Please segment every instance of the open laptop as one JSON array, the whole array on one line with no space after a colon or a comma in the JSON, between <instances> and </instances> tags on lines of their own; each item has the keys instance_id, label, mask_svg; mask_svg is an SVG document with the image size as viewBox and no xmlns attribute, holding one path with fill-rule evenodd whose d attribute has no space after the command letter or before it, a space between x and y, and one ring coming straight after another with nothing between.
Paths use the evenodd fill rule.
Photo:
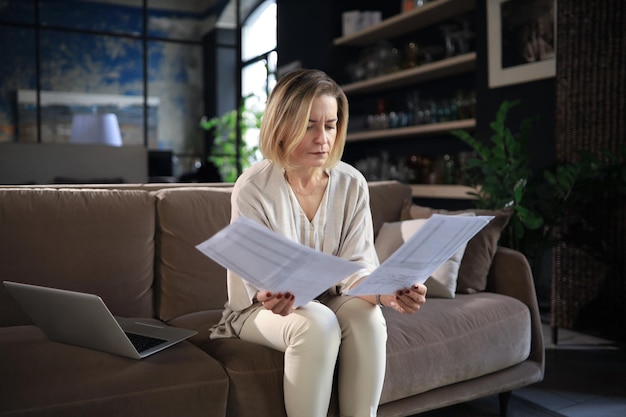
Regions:
<instances>
[{"instance_id":1,"label":"open laptop","mask_svg":"<svg viewBox=\"0 0 626 417\"><path fill-rule=\"evenodd\" d=\"M7 281L2 283L34 322L50 340L71 344L111 353L135 359L141 359L167 348L196 334L196 331L169 326L162 324L144 323L135 320L113 316L101 298L96 295L52 288Z\"/></svg>"}]
</instances>

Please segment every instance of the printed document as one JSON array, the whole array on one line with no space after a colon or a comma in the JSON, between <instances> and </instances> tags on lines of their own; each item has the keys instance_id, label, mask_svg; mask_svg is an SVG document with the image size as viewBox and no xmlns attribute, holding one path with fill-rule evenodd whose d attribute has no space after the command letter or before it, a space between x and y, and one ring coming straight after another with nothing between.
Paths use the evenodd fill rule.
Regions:
<instances>
[{"instance_id":1,"label":"printed document","mask_svg":"<svg viewBox=\"0 0 626 417\"><path fill-rule=\"evenodd\" d=\"M435 270L451 257L460 247L468 241L494 218L494 216L458 216L433 214L416 233L391 255L374 271L369 276L347 292L350 295L392 294L400 289L409 287L417 283L423 284Z\"/></svg>"},{"instance_id":2,"label":"printed document","mask_svg":"<svg viewBox=\"0 0 626 417\"><path fill-rule=\"evenodd\" d=\"M196 248L222 266L233 271L257 288L278 292L290 292L295 295L294 307L300 306L314 299L326 290L361 269L361 265L313 249L292 241L245 217L240 218L207 240L199 244ZM441 265L488 223L494 216L457 216L433 215L416 233L371 274L346 293L350 295L393 294L398 290L417 283L422 283Z\"/></svg>"},{"instance_id":3,"label":"printed document","mask_svg":"<svg viewBox=\"0 0 626 417\"><path fill-rule=\"evenodd\" d=\"M294 306L298 307L312 300L337 283L362 268L360 265L313 249L290 240L260 224L244 217L238 219L206 241L196 246L199 250L222 266L233 271L257 288L269 290L273 292L291 292L295 297Z\"/></svg>"}]
</instances>

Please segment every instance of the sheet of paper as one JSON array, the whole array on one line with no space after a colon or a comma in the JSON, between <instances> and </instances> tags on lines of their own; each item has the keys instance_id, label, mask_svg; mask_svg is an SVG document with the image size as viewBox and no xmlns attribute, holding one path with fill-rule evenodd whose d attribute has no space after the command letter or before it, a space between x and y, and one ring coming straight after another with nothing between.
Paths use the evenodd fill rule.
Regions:
<instances>
[{"instance_id":1,"label":"sheet of paper","mask_svg":"<svg viewBox=\"0 0 626 417\"><path fill-rule=\"evenodd\" d=\"M305 304L318 296L323 292L362 267L354 263L310 248L292 241L247 218L241 217L234 222L207 240L195 247L222 266L235 272L259 289L267 289L273 292L290 292L295 294L295 307Z\"/></svg>"},{"instance_id":2,"label":"sheet of paper","mask_svg":"<svg viewBox=\"0 0 626 417\"><path fill-rule=\"evenodd\" d=\"M371 274L350 290L349 295L394 294L398 289L409 287L416 283L424 283L429 276L442 264L454 254L462 245L468 241L491 220L494 216L455 216L433 215L418 231Z\"/></svg>"}]
</instances>

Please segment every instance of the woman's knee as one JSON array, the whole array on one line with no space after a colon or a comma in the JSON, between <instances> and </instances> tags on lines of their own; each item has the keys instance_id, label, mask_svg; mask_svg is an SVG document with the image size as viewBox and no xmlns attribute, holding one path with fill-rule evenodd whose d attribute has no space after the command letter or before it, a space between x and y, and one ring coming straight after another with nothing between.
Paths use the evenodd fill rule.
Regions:
<instances>
[{"instance_id":1,"label":"woman's knee","mask_svg":"<svg viewBox=\"0 0 626 417\"><path fill-rule=\"evenodd\" d=\"M352 299L342 303L335 313L337 318L344 333L357 331L360 334L366 334L377 339L383 338L386 342L387 332L386 321L380 308L364 300L354 296Z\"/></svg>"},{"instance_id":2,"label":"woman's knee","mask_svg":"<svg viewBox=\"0 0 626 417\"><path fill-rule=\"evenodd\" d=\"M298 324L290 331L291 335L311 346L319 346L319 348L329 351L338 350L341 342L341 329L335 313L324 305L316 302L311 302L296 311L294 314L301 316L303 320L298 320Z\"/></svg>"}]
</instances>

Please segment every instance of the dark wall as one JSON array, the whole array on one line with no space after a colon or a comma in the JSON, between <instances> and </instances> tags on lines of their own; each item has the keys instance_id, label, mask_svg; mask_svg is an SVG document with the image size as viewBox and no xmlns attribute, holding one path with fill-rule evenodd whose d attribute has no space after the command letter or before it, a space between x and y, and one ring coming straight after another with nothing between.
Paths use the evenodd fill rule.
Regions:
<instances>
[{"instance_id":1,"label":"dark wall","mask_svg":"<svg viewBox=\"0 0 626 417\"><path fill-rule=\"evenodd\" d=\"M539 116L532 128L532 135L530 144L531 162L533 169L538 170L552 163L555 158L555 118L556 86L555 77L551 78L491 89L489 88L487 32L487 23L486 0L478 0L476 4L476 27L485 29L477 32L477 65L476 70L477 112L477 124L476 135L480 138L487 140L493 133L489 125L494 118L503 100L520 100L520 104L509 112L507 119L511 128L518 128L522 120L528 117Z\"/></svg>"},{"instance_id":2,"label":"dark wall","mask_svg":"<svg viewBox=\"0 0 626 417\"><path fill-rule=\"evenodd\" d=\"M277 0L277 37L279 68L294 61L300 61L303 68L315 68L328 72L332 71L332 40L335 36L338 22L337 17L333 12L334 8L331 1L325 0L302 0L298 1L284 0Z\"/></svg>"},{"instance_id":3,"label":"dark wall","mask_svg":"<svg viewBox=\"0 0 626 417\"><path fill-rule=\"evenodd\" d=\"M379 1L365 1L345 0L341 1L325 0L277 0L278 26L278 37L279 67L299 60L304 68L315 68L333 74L335 70L333 59L333 39L341 35L342 12L349 10L381 10L384 18L400 12L400 1L394 2L385 2L382 6Z\"/></svg>"}]
</instances>

